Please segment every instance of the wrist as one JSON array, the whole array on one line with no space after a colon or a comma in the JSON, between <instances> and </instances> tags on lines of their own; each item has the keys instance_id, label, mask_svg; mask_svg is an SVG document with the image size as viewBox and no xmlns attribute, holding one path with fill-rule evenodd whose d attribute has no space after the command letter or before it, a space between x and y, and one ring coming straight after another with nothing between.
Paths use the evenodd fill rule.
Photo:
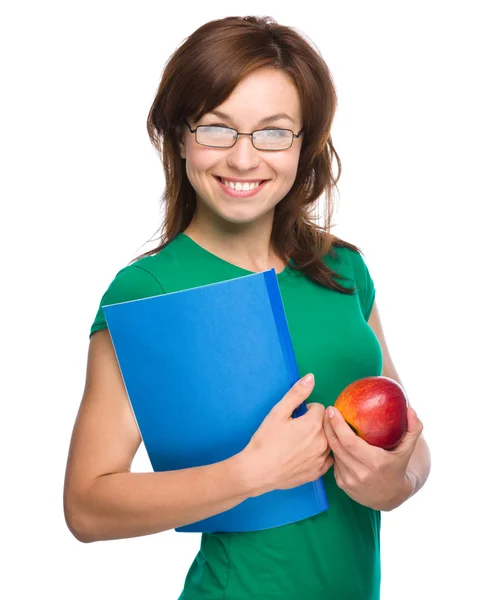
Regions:
<instances>
[{"instance_id":1,"label":"wrist","mask_svg":"<svg viewBox=\"0 0 482 600\"><path fill-rule=\"evenodd\" d=\"M243 494L248 498L258 496L268 491L262 484L259 475L257 465L258 464L251 452L245 449L232 457L232 466L235 472Z\"/></svg>"},{"instance_id":2,"label":"wrist","mask_svg":"<svg viewBox=\"0 0 482 600\"><path fill-rule=\"evenodd\" d=\"M381 510L390 511L404 503L407 500L415 493L415 478L412 474L407 472L405 476L395 494L386 504Z\"/></svg>"}]
</instances>

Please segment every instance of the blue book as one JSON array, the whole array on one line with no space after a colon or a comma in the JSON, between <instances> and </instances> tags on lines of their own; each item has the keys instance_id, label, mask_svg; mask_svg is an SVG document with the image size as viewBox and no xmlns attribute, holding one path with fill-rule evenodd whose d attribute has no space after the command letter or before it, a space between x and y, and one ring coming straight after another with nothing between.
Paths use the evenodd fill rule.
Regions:
<instances>
[{"instance_id":1,"label":"blue book","mask_svg":"<svg viewBox=\"0 0 482 600\"><path fill-rule=\"evenodd\" d=\"M224 460L243 450L266 416L300 377L296 362L275 269L216 283L142 299L102 306L131 406L153 470L166 471L207 465ZM244 501L233 508L197 522L174 528L179 532L236 532L262 530L293 523L325 511L328 507L323 480L319 479L290 489L271 491ZM292 414L298 418L308 410L304 401Z\"/></svg>"}]
</instances>

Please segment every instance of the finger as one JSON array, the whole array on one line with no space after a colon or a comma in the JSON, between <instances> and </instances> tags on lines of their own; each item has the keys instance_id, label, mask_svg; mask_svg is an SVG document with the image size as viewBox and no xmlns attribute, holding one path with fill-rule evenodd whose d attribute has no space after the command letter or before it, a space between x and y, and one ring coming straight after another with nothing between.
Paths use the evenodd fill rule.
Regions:
<instances>
[{"instance_id":1,"label":"finger","mask_svg":"<svg viewBox=\"0 0 482 600\"><path fill-rule=\"evenodd\" d=\"M372 465L375 454L379 453L379 449L369 444L357 435L347 423L337 408L333 407L329 407L325 412L325 421L332 429L337 438L338 454L340 454L342 449L346 456L350 455L354 459L366 465ZM343 462L347 463L348 458Z\"/></svg>"},{"instance_id":2,"label":"finger","mask_svg":"<svg viewBox=\"0 0 482 600\"><path fill-rule=\"evenodd\" d=\"M417 438L420 436L423 430L423 424L417 415L415 410L410 406L407 409L407 431L412 435Z\"/></svg>"},{"instance_id":3,"label":"finger","mask_svg":"<svg viewBox=\"0 0 482 600\"><path fill-rule=\"evenodd\" d=\"M343 470L344 470L339 461L334 461L334 465L333 469L335 481L337 485L339 488L344 490L346 486L345 484L345 480L343 476Z\"/></svg>"},{"instance_id":4,"label":"finger","mask_svg":"<svg viewBox=\"0 0 482 600\"><path fill-rule=\"evenodd\" d=\"M292 418L292 414L298 409L299 410L300 405L307 400L313 390L314 384L314 377L312 377L310 381L306 381L305 376L297 381L276 405L269 411L274 415L283 417L287 419Z\"/></svg>"},{"instance_id":5,"label":"finger","mask_svg":"<svg viewBox=\"0 0 482 600\"><path fill-rule=\"evenodd\" d=\"M363 465L361 461L348 450L345 447L338 436L332 425L332 420L328 415L328 411L325 411L324 425L324 429L328 444L334 453L336 462L340 462L355 475ZM356 436L356 434L350 430L351 433Z\"/></svg>"},{"instance_id":6,"label":"finger","mask_svg":"<svg viewBox=\"0 0 482 600\"><path fill-rule=\"evenodd\" d=\"M325 410L325 407L321 404L317 402L306 403L307 409L307 413L310 414L310 418L317 420L321 425L323 422L323 418Z\"/></svg>"},{"instance_id":7,"label":"finger","mask_svg":"<svg viewBox=\"0 0 482 600\"><path fill-rule=\"evenodd\" d=\"M324 405L318 402L306 402L306 406L308 411L311 410L320 410L324 411L325 409ZM320 407L321 408L316 408L316 407Z\"/></svg>"},{"instance_id":8,"label":"finger","mask_svg":"<svg viewBox=\"0 0 482 600\"><path fill-rule=\"evenodd\" d=\"M334 461L333 456L328 456L325 461L322 469L321 476L325 474L332 466L334 463Z\"/></svg>"},{"instance_id":9,"label":"finger","mask_svg":"<svg viewBox=\"0 0 482 600\"><path fill-rule=\"evenodd\" d=\"M412 453L418 439L422 433L423 429L423 424L412 407L410 405L407 409L407 430L401 440L393 450L402 453L406 452L411 454Z\"/></svg>"}]
</instances>

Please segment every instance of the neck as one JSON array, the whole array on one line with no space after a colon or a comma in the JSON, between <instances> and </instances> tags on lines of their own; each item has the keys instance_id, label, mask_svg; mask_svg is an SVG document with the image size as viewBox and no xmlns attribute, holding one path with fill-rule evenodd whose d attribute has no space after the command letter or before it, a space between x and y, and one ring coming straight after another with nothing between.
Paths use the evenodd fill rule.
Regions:
<instances>
[{"instance_id":1,"label":"neck","mask_svg":"<svg viewBox=\"0 0 482 600\"><path fill-rule=\"evenodd\" d=\"M200 219L195 214L191 222L183 232L205 249L225 260L248 270L258 272L273 268L278 272L282 271L285 265L281 258L277 255L271 243L272 220L254 224L250 222L249 227L225 222L222 227L218 227L212 220Z\"/></svg>"}]
</instances>

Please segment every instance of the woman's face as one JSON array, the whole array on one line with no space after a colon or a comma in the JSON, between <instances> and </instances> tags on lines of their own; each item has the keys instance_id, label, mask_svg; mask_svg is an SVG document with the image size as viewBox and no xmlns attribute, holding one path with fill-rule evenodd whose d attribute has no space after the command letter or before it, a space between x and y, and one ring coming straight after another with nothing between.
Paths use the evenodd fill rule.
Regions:
<instances>
[{"instance_id":1,"label":"woman's face","mask_svg":"<svg viewBox=\"0 0 482 600\"><path fill-rule=\"evenodd\" d=\"M230 148L213 148L199 145L185 124L180 144L181 155L186 161L187 176L196 193L197 203L196 219L217 218L235 224L245 224L272 219L275 205L286 196L295 181L303 137L294 138L291 148L277 151L266 151L255 149L249 136L239 136L234 146ZM296 135L303 126L300 102L296 88L286 74L278 69L261 69L242 80L226 101L213 110L225 113L230 118L223 118L208 112L197 122L187 119L193 130L199 125L222 125L231 127L241 132L249 133L255 130L273 127L291 129ZM248 197L232 197L217 178L248 180L268 180L255 194ZM265 118L284 112L292 119L285 117L262 122Z\"/></svg>"}]
</instances>

